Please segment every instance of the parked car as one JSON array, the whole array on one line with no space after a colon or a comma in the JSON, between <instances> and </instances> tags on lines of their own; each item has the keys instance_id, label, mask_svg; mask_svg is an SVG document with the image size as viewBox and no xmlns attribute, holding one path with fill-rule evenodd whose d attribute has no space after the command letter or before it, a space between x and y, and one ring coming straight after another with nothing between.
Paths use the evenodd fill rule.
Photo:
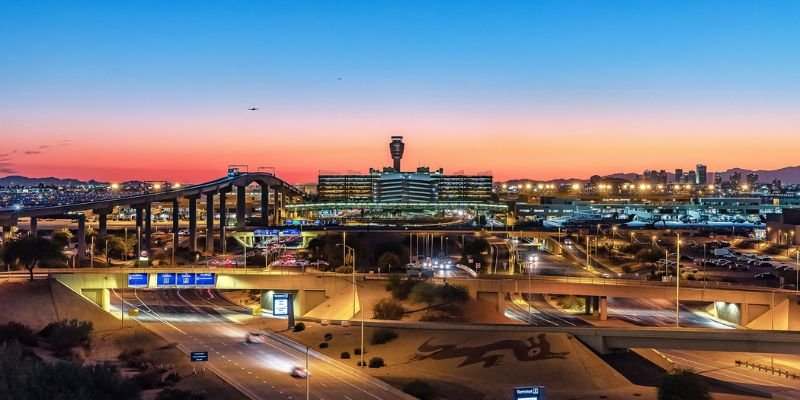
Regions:
<instances>
[{"instance_id":1,"label":"parked car","mask_svg":"<svg viewBox=\"0 0 800 400\"><path fill-rule=\"evenodd\" d=\"M765 255L760 255L762 256L757 256L757 259L761 261L771 261L772 259L772 257Z\"/></svg>"},{"instance_id":2,"label":"parked car","mask_svg":"<svg viewBox=\"0 0 800 400\"><path fill-rule=\"evenodd\" d=\"M773 264L769 262L763 261L758 264L759 268L760 267L770 268L773 267Z\"/></svg>"},{"instance_id":3,"label":"parked car","mask_svg":"<svg viewBox=\"0 0 800 400\"><path fill-rule=\"evenodd\" d=\"M766 273L762 273L755 275L755 279L766 280L773 280L778 279L778 276L774 274L769 272L764 272Z\"/></svg>"},{"instance_id":4,"label":"parked car","mask_svg":"<svg viewBox=\"0 0 800 400\"><path fill-rule=\"evenodd\" d=\"M781 272L786 270L790 267L786 265L781 265L777 267L776 266L775 271Z\"/></svg>"},{"instance_id":5,"label":"parked car","mask_svg":"<svg viewBox=\"0 0 800 400\"><path fill-rule=\"evenodd\" d=\"M743 264L732 264L729 268L730 270L737 271L748 271L750 267L749 265Z\"/></svg>"}]
</instances>

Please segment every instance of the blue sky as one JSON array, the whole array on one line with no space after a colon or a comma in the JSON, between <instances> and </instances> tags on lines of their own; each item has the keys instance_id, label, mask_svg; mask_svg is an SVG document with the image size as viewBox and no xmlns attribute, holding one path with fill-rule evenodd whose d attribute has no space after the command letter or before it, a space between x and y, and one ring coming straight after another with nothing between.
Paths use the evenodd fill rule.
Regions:
<instances>
[{"instance_id":1,"label":"blue sky","mask_svg":"<svg viewBox=\"0 0 800 400\"><path fill-rule=\"evenodd\" d=\"M203 130L210 125L230 126L253 135L263 131L286 132L296 139L328 125L336 132L351 131L354 142L375 131L381 148L386 147L381 135L413 129L429 147L437 141L427 138L443 125L461 129L468 139L482 140L495 129L502 135L545 135L535 128L543 119L553 134L573 134L581 138L647 123L633 121L644 116L650 121L684 121L676 130L706 129L715 140L723 139L732 114L743 129L735 135L768 134L781 141L797 130L800 95L800 1L505 1L290 2L266 1L209 2L189 1L84 2L80 1L8 1L0 4L0 105L0 131L15 147L69 137L81 142L126 133L120 126L135 126L147 131L146 139L198 129L210 137L223 132ZM261 107L265 121L250 121L239 111L253 105ZM45 164L40 160L10 160L20 170ZM519 175L538 166L519 159ZM775 157L756 161L754 167L771 165ZM583 168L589 170L607 160L593 160ZM575 119L588 119L587 126L571 126ZM650 137L664 133L645 129L642 134ZM91 128L99 122L107 129L102 133ZM745 113L753 113L753 120L739 121ZM420 153L420 162L430 162L428 153ZM735 160L719 159L720 168ZM794 160L778 158L784 165Z\"/></svg>"}]
</instances>

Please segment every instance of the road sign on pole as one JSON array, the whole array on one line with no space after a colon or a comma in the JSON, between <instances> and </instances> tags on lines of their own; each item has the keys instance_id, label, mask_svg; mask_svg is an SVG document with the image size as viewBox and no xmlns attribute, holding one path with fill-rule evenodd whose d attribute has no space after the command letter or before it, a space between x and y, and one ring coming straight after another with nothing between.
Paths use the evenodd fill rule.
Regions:
<instances>
[{"instance_id":1,"label":"road sign on pole","mask_svg":"<svg viewBox=\"0 0 800 400\"><path fill-rule=\"evenodd\" d=\"M193 362L207 362L209 358L208 352L191 352L190 355L190 361Z\"/></svg>"},{"instance_id":2,"label":"road sign on pole","mask_svg":"<svg viewBox=\"0 0 800 400\"><path fill-rule=\"evenodd\" d=\"M531 387L518 387L514 388L514 400L544 400L544 386L533 386Z\"/></svg>"}]
</instances>

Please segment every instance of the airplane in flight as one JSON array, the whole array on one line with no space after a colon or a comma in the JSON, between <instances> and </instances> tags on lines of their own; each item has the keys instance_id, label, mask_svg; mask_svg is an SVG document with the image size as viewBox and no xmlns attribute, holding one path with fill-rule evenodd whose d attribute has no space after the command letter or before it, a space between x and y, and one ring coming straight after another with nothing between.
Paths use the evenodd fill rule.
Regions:
<instances>
[{"instance_id":1,"label":"airplane in flight","mask_svg":"<svg viewBox=\"0 0 800 400\"><path fill-rule=\"evenodd\" d=\"M250 108L247 110L252 111L256 111L260 109L256 107L252 107L254 108Z\"/></svg>"}]
</instances>

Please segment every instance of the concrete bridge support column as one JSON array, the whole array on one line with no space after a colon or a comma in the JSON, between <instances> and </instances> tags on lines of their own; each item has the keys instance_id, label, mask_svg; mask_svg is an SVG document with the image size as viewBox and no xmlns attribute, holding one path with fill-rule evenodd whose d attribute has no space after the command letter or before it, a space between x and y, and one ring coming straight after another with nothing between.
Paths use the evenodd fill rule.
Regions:
<instances>
[{"instance_id":1,"label":"concrete bridge support column","mask_svg":"<svg viewBox=\"0 0 800 400\"><path fill-rule=\"evenodd\" d=\"M286 188L282 186L281 189L280 209L279 218L279 223L283 219L287 218L286 211L286 202L287 198L286 194L287 190Z\"/></svg>"},{"instance_id":2,"label":"concrete bridge support column","mask_svg":"<svg viewBox=\"0 0 800 400\"><path fill-rule=\"evenodd\" d=\"M260 184L261 190L261 198L260 202L261 210L261 226L269 226L269 195L270 189L268 185Z\"/></svg>"},{"instance_id":3,"label":"concrete bridge support column","mask_svg":"<svg viewBox=\"0 0 800 400\"><path fill-rule=\"evenodd\" d=\"M189 245L190 251L194 252L197 251L197 196L191 196L188 198L189 206Z\"/></svg>"},{"instance_id":4,"label":"concrete bridge support column","mask_svg":"<svg viewBox=\"0 0 800 400\"><path fill-rule=\"evenodd\" d=\"M99 236L106 236L107 234L107 218L108 214L104 212L99 212L98 215L99 227L98 232Z\"/></svg>"},{"instance_id":5,"label":"concrete bridge support column","mask_svg":"<svg viewBox=\"0 0 800 400\"><path fill-rule=\"evenodd\" d=\"M179 201L177 198L172 201L172 220L173 240L172 244L173 248L177 249L179 242L179 222L180 218L179 205Z\"/></svg>"},{"instance_id":6,"label":"concrete bridge support column","mask_svg":"<svg viewBox=\"0 0 800 400\"><path fill-rule=\"evenodd\" d=\"M585 304L584 310L584 314L587 315L591 315L592 313L592 297L590 296L583 296Z\"/></svg>"},{"instance_id":7,"label":"concrete bridge support column","mask_svg":"<svg viewBox=\"0 0 800 400\"><path fill-rule=\"evenodd\" d=\"M143 245L144 249L149 252L151 248L152 223L152 216L151 203L146 203L144 211L144 222Z\"/></svg>"},{"instance_id":8,"label":"concrete bridge support column","mask_svg":"<svg viewBox=\"0 0 800 400\"><path fill-rule=\"evenodd\" d=\"M592 311L592 315L596 317L599 317L600 311L600 309L599 311L600 305L599 296L592 296L592 306L593 310Z\"/></svg>"},{"instance_id":9,"label":"concrete bridge support column","mask_svg":"<svg viewBox=\"0 0 800 400\"><path fill-rule=\"evenodd\" d=\"M206 199L206 222L205 249L206 253L210 254L214 254L214 227L214 214L213 210L214 208L213 193L205 193Z\"/></svg>"},{"instance_id":10,"label":"concrete bridge support column","mask_svg":"<svg viewBox=\"0 0 800 400\"><path fill-rule=\"evenodd\" d=\"M81 214L78 216L77 243L77 256L79 261L85 259L86 241L86 229L85 216Z\"/></svg>"},{"instance_id":11,"label":"concrete bridge support column","mask_svg":"<svg viewBox=\"0 0 800 400\"><path fill-rule=\"evenodd\" d=\"M246 195L245 186L237 186L236 189L237 198L236 209L237 229L242 231L245 227L246 223Z\"/></svg>"},{"instance_id":12,"label":"concrete bridge support column","mask_svg":"<svg viewBox=\"0 0 800 400\"><path fill-rule=\"evenodd\" d=\"M225 241L226 237L226 218L227 212L226 195L226 191L220 191L219 196L219 237L221 249L223 255L226 251L226 245Z\"/></svg>"},{"instance_id":13,"label":"concrete bridge support column","mask_svg":"<svg viewBox=\"0 0 800 400\"><path fill-rule=\"evenodd\" d=\"M38 226L37 228L38 222L37 217L31 217L30 220L29 233L30 237L37 237L38 233Z\"/></svg>"},{"instance_id":14,"label":"concrete bridge support column","mask_svg":"<svg viewBox=\"0 0 800 400\"><path fill-rule=\"evenodd\" d=\"M141 234L141 232L143 228L143 211L142 207L137 206L136 208L135 206L136 218L136 224L137 234Z\"/></svg>"},{"instance_id":15,"label":"concrete bridge support column","mask_svg":"<svg viewBox=\"0 0 800 400\"><path fill-rule=\"evenodd\" d=\"M110 290L101 288L102 289L81 289L81 294L88 299L103 309L104 311L109 312L110 310Z\"/></svg>"},{"instance_id":16,"label":"concrete bridge support column","mask_svg":"<svg viewBox=\"0 0 800 400\"><path fill-rule=\"evenodd\" d=\"M608 318L608 304L607 297L605 296L600 296L599 299L599 313L600 321L606 321Z\"/></svg>"}]
</instances>

